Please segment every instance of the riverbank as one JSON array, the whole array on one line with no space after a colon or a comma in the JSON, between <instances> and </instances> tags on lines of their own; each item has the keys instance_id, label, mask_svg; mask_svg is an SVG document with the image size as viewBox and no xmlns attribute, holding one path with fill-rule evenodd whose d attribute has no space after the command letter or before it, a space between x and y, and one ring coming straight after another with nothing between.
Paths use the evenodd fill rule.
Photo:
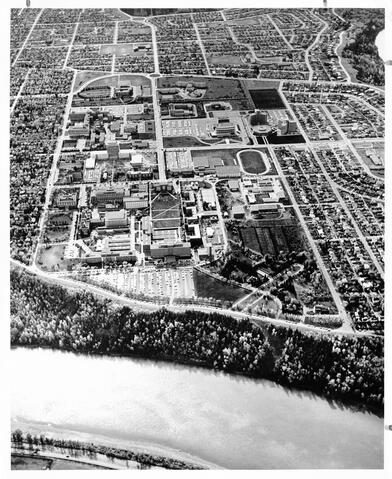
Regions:
<instances>
[{"instance_id":1,"label":"riverbank","mask_svg":"<svg viewBox=\"0 0 392 479\"><path fill-rule=\"evenodd\" d=\"M50 456L57 453L74 461L85 458L85 462L95 460L96 465L112 469L220 469L222 468L214 463L200 458L178 449L173 449L156 443L125 440L118 437L112 437L101 434L99 430L89 431L79 431L46 423L37 424L24 420L13 418L11 422L12 432L20 430L25 438L28 432L32 437L36 436L38 440L38 445L24 443L11 442L11 452L16 445L15 452L21 447L25 447L27 453L32 450L40 449L42 454ZM51 445L42 445L38 439L42 436L49 439L54 438L58 444L63 444L62 448ZM79 447L63 447L67 444L79 443Z\"/></svg>"},{"instance_id":2,"label":"riverbank","mask_svg":"<svg viewBox=\"0 0 392 479\"><path fill-rule=\"evenodd\" d=\"M11 470L35 470L39 469L44 470L78 470L82 469L89 470L113 470L119 468L107 466L99 461L94 461L90 459L85 460L81 459L70 459L68 455L54 453L46 451L35 450L33 453L13 446L11 446Z\"/></svg>"},{"instance_id":3,"label":"riverbank","mask_svg":"<svg viewBox=\"0 0 392 479\"><path fill-rule=\"evenodd\" d=\"M269 380L277 385L286 387L290 391L301 393L310 393L320 398L329 402L334 407L347 407L359 412L371 413L380 418L384 418L384 407L372 407L357 401L342 401L333 397L329 397L311 389L291 386L283 381L282 382L270 377L265 377L261 378L242 371L224 371L212 368L207 363L191 359L180 358L174 359L166 355L151 354L147 355L139 354L126 354L110 353L82 351L76 351L71 348L64 347L60 348L55 348L45 345L16 345L12 344L11 349L25 348L30 350L39 349L64 352L82 356L97 357L104 358L131 359L141 361L159 362L176 365L181 365L193 368L198 368L208 370L212 369L218 372L232 376L242 378L240 377L259 380ZM115 448L115 443L111 445ZM134 447L139 448L135 444Z\"/></svg>"},{"instance_id":4,"label":"riverbank","mask_svg":"<svg viewBox=\"0 0 392 479\"><path fill-rule=\"evenodd\" d=\"M339 57L342 65L345 70L349 76L351 82L357 82L357 71L353 66L348 60L347 57L343 56L342 52L347 45L348 44L348 40L349 30L348 31L344 31L342 35L342 41L337 50L337 54Z\"/></svg>"},{"instance_id":5,"label":"riverbank","mask_svg":"<svg viewBox=\"0 0 392 479\"><path fill-rule=\"evenodd\" d=\"M192 460L180 458L179 454L173 454L160 448L153 455L145 449L140 450L121 448L119 444L97 444L97 436L89 435L89 441L81 441L71 436L60 439L56 437L46 435L41 431L35 433L23 432L19 429L14 429L12 433L11 448L11 454L19 454L28 456L66 460L72 462L97 466L109 469L168 469L183 470L208 469L210 465L202 461Z\"/></svg>"},{"instance_id":6,"label":"riverbank","mask_svg":"<svg viewBox=\"0 0 392 479\"><path fill-rule=\"evenodd\" d=\"M11 269L11 345L16 346L45 346L55 349L83 353L91 353L111 356L138 357L195 365L261 379L269 379L288 387L311 391L326 398L342 401L347 404L360 404L372 411L381 411L383 407L383 339L375 337L350 338L341 336L334 337L273 326L260 327L245 319L241 321L215 313L209 314L192 310L178 313L163 309L150 313L138 313L125 306L118 307L109 300L104 301L85 291L72 293L59 286L50 285L36 277L19 270Z\"/></svg>"}]
</instances>

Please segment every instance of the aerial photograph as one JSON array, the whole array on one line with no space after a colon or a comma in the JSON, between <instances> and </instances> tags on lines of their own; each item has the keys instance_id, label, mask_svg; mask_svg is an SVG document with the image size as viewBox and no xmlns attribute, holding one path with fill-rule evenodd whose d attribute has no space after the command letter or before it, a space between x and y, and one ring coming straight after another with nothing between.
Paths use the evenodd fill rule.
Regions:
<instances>
[{"instance_id":1,"label":"aerial photograph","mask_svg":"<svg viewBox=\"0 0 392 479\"><path fill-rule=\"evenodd\" d=\"M385 66L378 47L385 28L385 8L324 8L322 0L311 8L125 8L82 8L38 8L34 1L23 8L8 8L10 26L9 119L10 312L9 325L10 410L7 461L10 470L205 470L384 469L384 216Z\"/></svg>"}]
</instances>

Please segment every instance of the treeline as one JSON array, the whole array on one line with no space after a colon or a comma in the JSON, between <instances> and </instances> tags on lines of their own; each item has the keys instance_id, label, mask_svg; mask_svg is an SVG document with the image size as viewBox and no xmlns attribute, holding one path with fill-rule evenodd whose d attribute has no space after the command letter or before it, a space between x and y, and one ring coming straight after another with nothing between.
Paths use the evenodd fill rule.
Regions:
<instances>
[{"instance_id":1,"label":"treeline","mask_svg":"<svg viewBox=\"0 0 392 479\"><path fill-rule=\"evenodd\" d=\"M122 449L82 442L75 440L59 439L48 437L43 434L38 435L33 435L29 433L24 434L21 430L17 429L11 432L11 440L13 444L23 448L23 444L27 444L31 447L38 446L50 448L54 447L62 449L74 450L94 455L99 454L105 455L109 458L113 458L138 462L143 470L152 466L178 470L189 469L202 469L199 466L169 457L157 456L144 453L137 453L126 449Z\"/></svg>"},{"instance_id":2,"label":"treeline","mask_svg":"<svg viewBox=\"0 0 392 479\"><path fill-rule=\"evenodd\" d=\"M328 397L361 404L381 412L383 405L383 340L379 337L361 337L355 338L307 333L287 328L277 328L271 325L264 330L247 320L239 321L227 316L191 311L176 313L163 309L150 313L136 313L126 306L117 306L109 300L103 300L83 291L72 293L66 289L49 283L15 267L11 271L11 345L46 346L89 353L132 355L198 364L215 369L244 374L259 378L268 378L285 385L309 390Z\"/></svg>"},{"instance_id":3,"label":"treeline","mask_svg":"<svg viewBox=\"0 0 392 479\"><path fill-rule=\"evenodd\" d=\"M132 9L128 8L119 9L129 15L137 17L144 17L164 15L168 15L184 13L184 14L194 12L202 11L208 12L218 10L217 8L208 9L192 8L136 8Z\"/></svg>"},{"instance_id":4,"label":"treeline","mask_svg":"<svg viewBox=\"0 0 392 479\"><path fill-rule=\"evenodd\" d=\"M355 26L354 40L345 46L342 53L357 71L356 76L358 80L369 84L378 85L384 85L385 81L385 72L383 60L379 56L378 49L375 43L376 38L379 32L385 28L384 10L380 9L350 9L343 12L343 16L351 21ZM360 12L352 12L352 10L360 10Z\"/></svg>"}]
</instances>

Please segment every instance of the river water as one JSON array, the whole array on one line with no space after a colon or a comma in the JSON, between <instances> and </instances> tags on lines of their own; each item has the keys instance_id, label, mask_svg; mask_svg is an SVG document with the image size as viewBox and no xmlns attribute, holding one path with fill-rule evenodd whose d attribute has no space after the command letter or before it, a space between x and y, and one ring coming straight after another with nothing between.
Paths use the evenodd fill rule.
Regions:
<instances>
[{"instance_id":1,"label":"river water","mask_svg":"<svg viewBox=\"0 0 392 479\"><path fill-rule=\"evenodd\" d=\"M380 31L376 38L375 43L378 50L378 53L381 59L384 61L390 60L390 58L388 58L388 54L387 47L385 40L385 30L381 30L383 31Z\"/></svg>"},{"instance_id":2,"label":"river water","mask_svg":"<svg viewBox=\"0 0 392 479\"><path fill-rule=\"evenodd\" d=\"M42 349L15 348L11 353L11 393L12 427L19 427L27 432L50 432L55 436L84 439L100 443L145 447L152 452L166 452L186 459L191 457L225 468L381 468L383 460L383 420L374 415L333 405L321 398L308 393L293 392L270 381L249 379L197 368L146 360L92 356Z\"/></svg>"}]
</instances>

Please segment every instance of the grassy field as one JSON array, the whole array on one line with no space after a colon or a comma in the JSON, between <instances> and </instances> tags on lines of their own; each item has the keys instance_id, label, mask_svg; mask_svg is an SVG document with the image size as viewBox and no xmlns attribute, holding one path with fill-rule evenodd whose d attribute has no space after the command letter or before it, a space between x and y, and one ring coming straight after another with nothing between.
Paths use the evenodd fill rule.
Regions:
<instances>
[{"instance_id":1,"label":"grassy field","mask_svg":"<svg viewBox=\"0 0 392 479\"><path fill-rule=\"evenodd\" d=\"M42 457L35 457L13 454L11 456L11 470L88 470L99 469L106 470L107 468L91 464L83 463L67 460L46 458Z\"/></svg>"},{"instance_id":2,"label":"grassy field","mask_svg":"<svg viewBox=\"0 0 392 479\"><path fill-rule=\"evenodd\" d=\"M49 248L41 247L38 253L38 263L44 271L64 270L71 262L68 260L64 260L65 244L61 245L51 246Z\"/></svg>"},{"instance_id":3,"label":"grassy field","mask_svg":"<svg viewBox=\"0 0 392 479\"><path fill-rule=\"evenodd\" d=\"M207 89L202 101L210 101L229 100L234 109L242 110L248 110L253 108L253 106L248 98L240 79L220 78L209 78L205 77L201 79L197 77L185 76L175 76L171 77L166 77L158 79L158 88L176 87L176 82L180 81L201 82L206 83Z\"/></svg>"},{"instance_id":4,"label":"grassy field","mask_svg":"<svg viewBox=\"0 0 392 479\"><path fill-rule=\"evenodd\" d=\"M199 271L194 270L193 278L194 280L196 296L204 298L212 298L220 300L234 302L236 301L248 292L242 288L227 284Z\"/></svg>"},{"instance_id":5,"label":"grassy field","mask_svg":"<svg viewBox=\"0 0 392 479\"><path fill-rule=\"evenodd\" d=\"M236 149L217 149L211 150L205 149L207 150L195 150L191 151L192 159L199 158L207 159L212 158L222 158L224 165L229 166L237 165L238 163L236 156Z\"/></svg>"},{"instance_id":6,"label":"grassy field","mask_svg":"<svg viewBox=\"0 0 392 479\"><path fill-rule=\"evenodd\" d=\"M247 150L239 153L239 157L241 161L243 168L247 173L256 174L261 174L265 172L267 168L267 166L261 153L257 150Z\"/></svg>"},{"instance_id":7,"label":"grassy field","mask_svg":"<svg viewBox=\"0 0 392 479\"><path fill-rule=\"evenodd\" d=\"M191 150L192 159L199 158L221 158L225 166L229 166L238 165L237 153L244 148L222 149L217 149L213 149L197 150ZM267 149L258 147L257 149L249 150L250 151L259 150L266 154L270 160L271 168L270 174L277 174ZM260 164L261 162L261 158L259 155L257 163ZM258 174L261 171L257 171ZM248 168L247 171L252 172L248 170Z\"/></svg>"},{"instance_id":8,"label":"grassy field","mask_svg":"<svg viewBox=\"0 0 392 479\"><path fill-rule=\"evenodd\" d=\"M102 75L102 73L100 72L86 71L79 71L77 74L74 87L74 91L78 90L82 85L89 81Z\"/></svg>"},{"instance_id":9,"label":"grassy field","mask_svg":"<svg viewBox=\"0 0 392 479\"><path fill-rule=\"evenodd\" d=\"M111 44L101 45L100 50L100 54L116 54L116 56L130 56L141 57L147 55L145 50L134 51L134 44L121 43L119 44Z\"/></svg>"},{"instance_id":10,"label":"grassy field","mask_svg":"<svg viewBox=\"0 0 392 479\"><path fill-rule=\"evenodd\" d=\"M209 65L222 64L222 63L230 65L235 65L242 64L241 57L242 56L234 55L230 55L210 54L206 56Z\"/></svg>"},{"instance_id":11,"label":"grassy field","mask_svg":"<svg viewBox=\"0 0 392 479\"><path fill-rule=\"evenodd\" d=\"M196 147L203 146L207 147L209 146L200 141L196 137L184 136L179 137L163 137L163 144L164 148L190 147ZM212 144L222 140L213 140L207 143ZM205 141L207 140L202 140Z\"/></svg>"}]
</instances>

